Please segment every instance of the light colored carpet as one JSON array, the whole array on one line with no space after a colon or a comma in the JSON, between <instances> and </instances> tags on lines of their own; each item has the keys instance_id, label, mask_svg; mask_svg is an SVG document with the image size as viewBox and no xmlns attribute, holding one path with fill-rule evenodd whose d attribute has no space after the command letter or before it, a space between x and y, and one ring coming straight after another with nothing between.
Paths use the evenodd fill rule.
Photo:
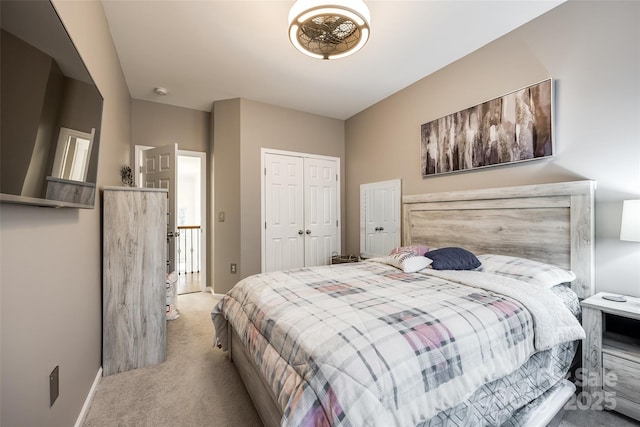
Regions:
<instances>
[{"instance_id":1,"label":"light colored carpet","mask_svg":"<svg viewBox=\"0 0 640 427\"><path fill-rule=\"evenodd\" d=\"M210 312L216 301L210 293L192 293L178 296L179 318L168 322L168 351L167 361L159 365L142 368L102 378L83 427L184 427L202 427L207 426L224 427L239 426L244 427L263 426L234 366L222 351L211 346L213 328L210 317ZM582 427L591 426L614 427L632 427L640 424L632 419L610 412L578 411L567 411L558 427Z\"/></svg>"},{"instance_id":2,"label":"light colored carpet","mask_svg":"<svg viewBox=\"0 0 640 427\"><path fill-rule=\"evenodd\" d=\"M101 427L105 426L134 427L263 426L234 366L221 350L212 346L213 328L210 313L215 303L214 297L207 292L178 295L178 309L180 317L167 323L167 361L161 364L125 372L102 378L85 421L84 427Z\"/></svg>"}]
</instances>

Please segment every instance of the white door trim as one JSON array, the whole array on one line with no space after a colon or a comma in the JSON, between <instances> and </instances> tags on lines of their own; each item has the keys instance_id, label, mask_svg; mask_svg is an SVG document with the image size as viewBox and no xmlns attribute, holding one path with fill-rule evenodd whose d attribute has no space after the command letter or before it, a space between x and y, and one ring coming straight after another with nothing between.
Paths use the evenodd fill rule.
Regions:
<instances>
[{"instance_id":1,"label":"white door trim","mask_svg":"<svg viewBox=\"0 0 640 427\"><path fill-rule=\"evenodd\" d=\"M266 271L266 262L264 249L266 244L265 237L265 225L266 223L265 208L265 154L272 154L294 156L305 158L312 158L336 161L336 171L337 175L336 190L337 230L337 234L336 249L339 255L341 251L342 225L341 214L341 175L340 158L338 157L297 152L265 148L261 148L261 153L260 157L261 165L260 173L261 177L261 220L260 224L261 234L261 271Z\"/></svg>"}]
</instances>

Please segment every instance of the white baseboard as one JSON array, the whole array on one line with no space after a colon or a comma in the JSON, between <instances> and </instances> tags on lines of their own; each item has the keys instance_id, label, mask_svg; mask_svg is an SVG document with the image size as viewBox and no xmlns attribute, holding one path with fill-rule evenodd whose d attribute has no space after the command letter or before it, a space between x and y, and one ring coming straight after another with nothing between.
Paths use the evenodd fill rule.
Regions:
<instances>
[{"instance_id":1,"label":"white baseboard","mask_svg":"<svg viewBox=\"0 0 640 427\"><path fill-rule=\"evenodd\" d=\"M216 293L212 287L207 287L207 288L214 297L219 298L221 298L225 295L224 294L220 294Z\"/></svg>"},{"instance_id":2,"label":"white baseboard","mask_svg":"<svg viewBox=\"0 0 640 427\"><path fill-rule=\"evenodd\" d=\"M87 415L92 402L99 383L102 377L102 367L100 367L95 378L91 388L85 400L84 404L78 417L75 424L75 427L82 427L83 424Z\"/></svg>"}]
</instances>

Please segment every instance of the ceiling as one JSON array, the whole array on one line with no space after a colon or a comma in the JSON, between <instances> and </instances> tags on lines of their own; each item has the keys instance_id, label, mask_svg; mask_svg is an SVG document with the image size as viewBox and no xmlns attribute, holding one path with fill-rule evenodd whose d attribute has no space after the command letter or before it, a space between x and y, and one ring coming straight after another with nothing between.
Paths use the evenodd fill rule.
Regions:
<instances>
[{"instance_id":1,"label":"ceiling","mask_svg":"<svg viewBox=\"0 0 640 427\"><path fill-rule=\"evenodd\" d=\"M287 14L294 1L266 0L161 0L152 1L130 0L103 0L105 12L132 98L211 112L214 101L239 97L338 119L346 119L557 6L565 0L434 1L366 0L371 14L371 38L361 51L352 56L336 60L311 59L297 51L287 39ZM157 86L165 87L169 94L161 97L152 91Z\"/></svg>"}]
</instances>

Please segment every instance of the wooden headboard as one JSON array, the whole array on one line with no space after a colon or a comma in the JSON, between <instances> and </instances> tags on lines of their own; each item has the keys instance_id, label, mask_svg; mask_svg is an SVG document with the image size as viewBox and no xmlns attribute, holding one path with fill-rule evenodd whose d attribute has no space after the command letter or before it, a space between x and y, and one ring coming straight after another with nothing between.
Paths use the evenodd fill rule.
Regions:
<instances>
[{"instance_id":1,"label":"wooden headboard","mask_svg":"<svg viewBox=\"0 0 640 427\"><path fill-rule=\"evenodd\" d=\"M585 298L595 293L594 267L594 203L595 181L585 180L559 183L413 195L403 196L403 245L421 244L431 247L460 246L477 254L488 253L516 256L543 262L574 271L577 277L571 286L580 298Z\"/></svg>"}]
</instances>

